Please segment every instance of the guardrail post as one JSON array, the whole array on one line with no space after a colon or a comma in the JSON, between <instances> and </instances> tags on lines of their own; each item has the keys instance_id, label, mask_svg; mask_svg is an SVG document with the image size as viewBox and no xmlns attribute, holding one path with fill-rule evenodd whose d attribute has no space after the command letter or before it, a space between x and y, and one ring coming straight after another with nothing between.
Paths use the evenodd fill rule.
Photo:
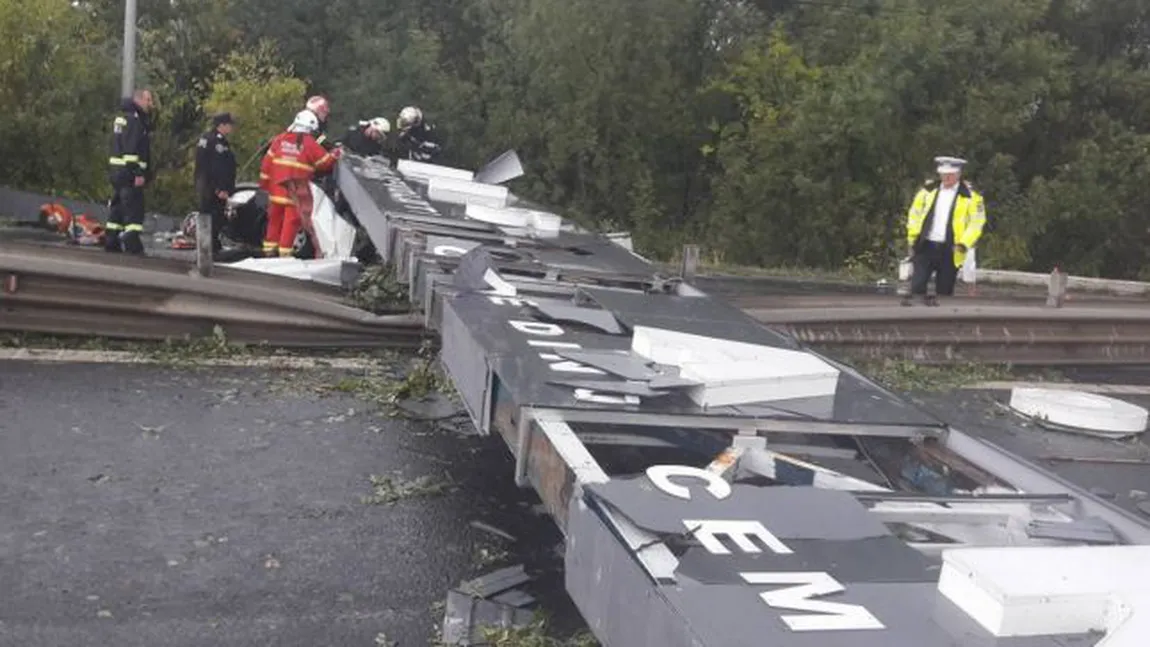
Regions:
<instances>
[{"instance_id":1,"label":"guardrail post","mask_svg":"<svg viewBox=\"0 0 1150 647\"><path fill-rule=\"evenodd\" d=\"M1061 271L1059 267L1055 267L1050 276L1048 283L1048 294L1046 304L1047 307L1061 308L1064 302L1066 296L1068 279L1067 275Z\"/></svg>"},{"instance_id":2,"label":"guardrail post","mask_svg":"<svg viewBox=\"0 0 1150 647\"><path fill-rule=\"evenodd\" d=\"M211 214L196 211L195 218L196 231L197 269L200 275L206 277L211 275L213 263L212 253L213 249L212 240L212 223Z\"/></svg>"},{"instance_id":3,"label":"guardrail post","mask_svg":"<svg viewBox=\"0 0 1150 647\"><path fill-rule=\"evenodd\" d=\"M697 271L699 255L699 245L689 244L683 247L682 257L680 269L680 277L686 280L693 279Z\"/></svg>"}]
</instances>

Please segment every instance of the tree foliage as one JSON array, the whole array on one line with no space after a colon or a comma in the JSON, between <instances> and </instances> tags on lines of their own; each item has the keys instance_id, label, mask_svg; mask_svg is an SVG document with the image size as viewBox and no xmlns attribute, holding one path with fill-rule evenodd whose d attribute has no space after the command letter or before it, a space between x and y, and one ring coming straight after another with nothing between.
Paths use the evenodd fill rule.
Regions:
<instances>
[{"instance_id":1,"label":"tree foliage","mask_svg":"<svg viewBox=\"0 0 1150 647\"><path fill-rule=\"evenodd\" d=\"M507 148L516 148L528 169L512 188L593 226L631 229L642 252L667 258L687 240L704 244L709 258L730 263L835 267L886 266L905 251L902 230L908 201L922 181L933 176L931 157L946 153L969 158L968 177L986 195L993 228L981 245L980 262L1004 267L1147 278L1150 105L1150 4L1125 0L962 0L940 3L923 0L396 0L383 4L366 0L140 0L140 78L156 88L163 106L156 149L162 178L151 205L171 211L187 210L188 153L210 112L226 107L241 117L234 139L241 156L288 120L308 93L323 92L333 100L333 132L365 117L394 117L403 105L419 105L445 135L447 163L473 168ZM4 183L80 194L98 190L114 94L121 1L0 0L0 78L0 140L23 155L0 157Z\"/></svg>"},{"instance_id":2,"label":"tree foliage","mask_svg":"<svg viewBox=\"0 0 1150 647\"><path fill-rule=\"evenodd\" d=\"M92 106L106 106L115 102L116 80L106 65L110 49L91 18L62 1L0 0L0 149L0 182L25 188L86 198L101 195L107 159L105 109L91 110Z\"/></svg>"}]
</instances>

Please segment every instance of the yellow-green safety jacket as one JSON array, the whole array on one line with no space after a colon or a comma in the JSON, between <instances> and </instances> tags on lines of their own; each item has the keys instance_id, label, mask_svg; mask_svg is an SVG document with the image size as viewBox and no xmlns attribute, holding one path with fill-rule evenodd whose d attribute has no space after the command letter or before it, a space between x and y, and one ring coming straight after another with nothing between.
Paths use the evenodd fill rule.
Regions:
<instances>
[{"instance_id":1,"label":"yellow-green safety jacket","mask_svg":"<svg viewBox=\"0 0 1150 647\"><path fill-rule=\"evenodd\" d=\"M966 182L961 182L951 212L951 226L947 238L949 242L955 245L954 262L956 267L961 266L965 259L966 253L957 249L959 244L970 250L977 244L986 221L985 205L983 196L977 192ZM915 248L931 227L934 215L934 207L938 192L938 185L932 182L920 189L914 199L907 216L907 236L908 246Z\"/></svg>"}]
</instances>

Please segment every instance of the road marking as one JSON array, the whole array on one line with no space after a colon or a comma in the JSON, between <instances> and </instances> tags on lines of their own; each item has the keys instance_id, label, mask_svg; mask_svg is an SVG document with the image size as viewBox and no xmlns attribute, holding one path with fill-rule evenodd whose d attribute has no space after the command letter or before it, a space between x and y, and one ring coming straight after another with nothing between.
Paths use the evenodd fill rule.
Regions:
<instances>
[{"instance_id":1,"label":"road marking","mask_svg":"<svg viewBox=\"0 0 1150 647\"><path fill-rule=\"evenodd\" d=\"M69 363L131 364L168 364L172 362L162 357L151 357L147 355L128 351L109 351L66 349L43 349L18 348L14 349L0 349L0 360ZM190 360L188 365L220 367L248 367L294 369L312 369L325 368L358 370L378 367L379 359L351 358L334 358L318 356L273 356L269 357L230 358L209 358Z\"/></svg>"},{"instance_id":2,"label":"road marking","mask_svg":"<svg viewBox=\"0 0 1150 647\"><path fill-rule=\"evenodd\" d=\"M1014 388L1039 388L1072 391L1101 394L1128 395L1150 395L1150 386L1144 385L1069 383L1052 382L998 381L987 381L966 385L960 388L971 390L977 389L990 390L1010 390Z\"/></svg>"}]
</instances>

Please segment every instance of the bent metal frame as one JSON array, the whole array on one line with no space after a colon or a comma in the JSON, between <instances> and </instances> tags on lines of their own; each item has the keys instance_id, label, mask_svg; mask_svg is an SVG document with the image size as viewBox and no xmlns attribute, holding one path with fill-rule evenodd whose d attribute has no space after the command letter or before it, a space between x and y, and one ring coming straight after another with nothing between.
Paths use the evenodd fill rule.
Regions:
<instances>
[{"instance_id":1,"label":"bent metal frame","mask_svg":"<svg viewBox=\"0 0 1150 647\"><path fill-rule=\"evenodd\" d=\"M515 482L535 489L566 538L565 574L568 591L599 641L610 647L791 645L824 647L881 645L1050 647L1072 645L1111 647L1143 646L1150 607L1150 586L1129 574L1150 572L1150 527L1139 518L1025 459L928 416L844 365L825 359L676 277L666 276L630 250L626 237L594 235L497 185L476 182L471 171L403 161L396 170L380 160L348 155L338 166L338 188L385 261L394 265L429 328L442 336L442 361L480 434L501 436L515 458ZM683 392L689 379L660 390L633 373L637 328L699 341L698 357L714 344L733 343L764 349L765 357L814 357L838 373L832 394L701 407ZM817 458L850 455L832 438L891 439L911 446L929 443L995 477L995 486L974 493L955 486L942 493L902 492L823 466ZM710 458L695 465L651 463L638 473L609 475L588 448L599 445L685 449Z\"/></svg>"}]
</instances>

